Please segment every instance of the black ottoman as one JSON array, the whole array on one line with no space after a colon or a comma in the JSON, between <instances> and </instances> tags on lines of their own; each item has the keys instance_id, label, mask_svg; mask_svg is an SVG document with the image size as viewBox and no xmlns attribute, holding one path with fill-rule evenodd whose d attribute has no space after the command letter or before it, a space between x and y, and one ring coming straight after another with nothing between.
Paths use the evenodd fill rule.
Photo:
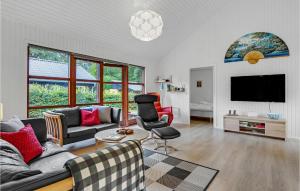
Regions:
<instances>
[{"instance_id":1,"label":"black ottoman","mask_svg":"<svg viewBox=\"0 0 300 191\"><path fill-rule=\"evenodd\" d=\"M172 139L179 137L181 135L179 131L172 127L164 127L160 128L155 128L150 131L161 139L164 140L164 145L160 145L155 148L156 151L159 148L164 148L165 150L165 154L167 154L167 148L171 148L175 150L177 150L176 149L172 147L167 145L167 140Z\"/></svg>"}]
</instances>

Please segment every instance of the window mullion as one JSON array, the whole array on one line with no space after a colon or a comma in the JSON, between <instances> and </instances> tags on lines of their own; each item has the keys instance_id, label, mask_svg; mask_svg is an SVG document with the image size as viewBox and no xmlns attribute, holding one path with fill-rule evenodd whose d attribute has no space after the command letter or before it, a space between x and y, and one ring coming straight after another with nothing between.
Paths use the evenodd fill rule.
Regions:
<instances>
[{"instance_id":1,"label":"window mullion","mask_svg":"<svg viewBox=\"0 0 300 191\"><path fill-rule=\"evenodd\" d=\"M99 94L100 98L99 96L100 104L103 105L104 103L104 99L103 101L104 97L104 80L103 82L104 77L103 79L104 73L104 64L102 63L100 63L100 92Z\"/></svg>"},{"instance_id":2,"label":"window mullion","mask_svg":"<svg viewBox=\"0 0 300 191\"><path fill-rule=\"evenodd\" d=\"M123 76L122 83L123 84L122 91L123 95L122 96L122 103L123 101L122 105L123 115L124 126L128 126L128 66L123 66L122 71L122 78Z\"/></svg>"},{"instance_id":3,"label":"window mullion","mask_svg":"<svg viewBox=\"0 0 300 191\"><path fill-rule=\"evenodd\" d=\"M70 77L69 94L69 99L70 105L71 107L75 107L76 105L76 58L75 58L73 53L71 53L70 56Z\"/></svg>"}]
</instances>

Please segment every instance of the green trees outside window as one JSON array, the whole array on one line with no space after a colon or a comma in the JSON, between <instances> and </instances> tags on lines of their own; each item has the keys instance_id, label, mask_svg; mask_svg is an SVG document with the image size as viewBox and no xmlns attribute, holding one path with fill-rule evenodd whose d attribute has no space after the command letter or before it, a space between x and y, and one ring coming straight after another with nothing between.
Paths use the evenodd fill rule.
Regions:
<instances>
[{"instance_id":1,"label":"green trees outside window","mask_svg":"<svg viewBox=\"0 0 300 191\"><path fill-rule=\"evenodd\" d=\"M53 110L60 107L69 107L77 105L86 105L103 103L114 107L122 108L123 103L122 90L123 90L122 75L123 70L122 67L115 67L104 64L102 67L100 62L89 61L75 58L74 68L76 69L76 79L70 77L71 71L71 54L67 52L29 45L29 74L28 78L29 82L28 87L28 117L42 117L42 112L49 110ZM144 89L144 68L132 65L128 65L128 98L125 100L129 101L128 108L130 113L136 113L137 107L135 103L132 103L134 96L143 93ZM77 87L73 92L71 89L72 85ZM103 82L100 81L100 76L103 75ZM103 92L100 92L101 84L103 87ZM103 96L103 101L99 98ZM99 70L103 67L103 71ZM69 101L73 99L75 101Z\"/></svg>"},{"instance_id":2,"label":"green trees outside window","mask_svg":"<svg viewBox=\"0 0 300 191\"><path fill-rule=\"evenodd\" d=\"M47 49L42 47L34 46L30 46L29 55L30 58L33 58L42 60L46 60L56 62L65 63L69 63L70 59L69 54L65 52L61 51L56 51L51 49Z\"/></svg>"},{"instance_id":3,"label":"green trees outside window","mask_svg":"<svg viewBox=\"0 0 300 191\"><path fill-rule=\"evenodd\" d=\"M128 68L128 79L129 83L144 83L144 68L137 66L129 65Z\"/></svg>"}]
</instances>

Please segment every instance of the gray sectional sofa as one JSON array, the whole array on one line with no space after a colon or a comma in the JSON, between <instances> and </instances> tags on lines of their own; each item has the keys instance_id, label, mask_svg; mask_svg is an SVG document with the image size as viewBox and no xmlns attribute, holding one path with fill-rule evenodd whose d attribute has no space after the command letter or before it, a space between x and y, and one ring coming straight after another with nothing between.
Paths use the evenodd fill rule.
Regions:
<instances>
[{"instance_id":1,"label":"gray sectional sofa","mask_svg":"<svg viewBox=\"0 0 300 191\"><path fill-rule=\"evenodd\" d=\"M121 109L107 107L105 106L95 106L100 108L102 113L98 113L102 116L101 119L101 124L93 126L81 126L81 119L80 108L78 107L63 109L58 109L47 113L58 115L60 115L61 120L63 129L63 145L80 141L93 138L96 133L103 130L115 128L119 127L121 111ZM109 115L110 120L103 117L108 110L110 117ZM103 111L101 110L104 109Z\"/></svg>"},{"instance_id":2,"label":"gray sectional sofa","mask_svg":"<svg viewBox=\"0 0 300 191\"><path fill-rule=\"evenodd\" d=\"M56 190L64 191L66 187L65 185L61 185L60 182L70 179L72 175L69 169L65 166L66 162L77 157L77 156L56 144L54 144L52 139L47 135L47 131L45 119L41 118L36 119L30 119L22 120L24 126L30 123L38 140L43 148L43 153L32 160L27 165L25 162L19 150L7 141L0 139L0 191L27 191L36 190L41 188L44 190L48 190L50 186ZM15 132L17 129L2 126L3 122L0 122L0 131L11 132ZM136 159L134 155L127 164L129 166L136 164ZM118 112L115 110L117 112L114 120L118 119ZM71 190L72 184L70 183L70 187L66 190ZM90 132L90 136L97 131ZM110 156L116 154L106 153ZM134 148L127 146L129 150ZM112 167L115 171L115 166ZM116 173L120 175L123 173ZM108 170L112 172L112 169Z\"/></svg>"},{"instance_id":3,"label":"gray sectional sofa","mask_svg":"<svg viewBox=\"0 0 300 191\"><path fill-rule=\"evenodd\" d=\"M64 167L65 162L73 158L77 157L63 148L55 144L49 139L47 137L47 133L45 120L41 118L39 119L32 119L22 120L24 125L31 124L37 138L42 146L44 151L41 155L34 159L28 164L24 162L22 157L18 150L11 144L1 139L0 140L0 155L1 159L0 166L0 175L1 179L0 190L20 191L33 190L58 181L66 178L71 176L70 172Z\"/></svg>"}]
</instances>

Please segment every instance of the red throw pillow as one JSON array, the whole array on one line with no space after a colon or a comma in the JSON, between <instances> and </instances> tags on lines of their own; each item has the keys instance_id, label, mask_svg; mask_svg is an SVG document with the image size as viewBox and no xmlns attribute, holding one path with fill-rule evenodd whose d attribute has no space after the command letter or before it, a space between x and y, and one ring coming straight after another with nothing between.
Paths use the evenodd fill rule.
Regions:
<instances>
[{"instance_id":1,"label":"red throw pillow","mask_svg":"<svg viewBox=\"0 0 300 191\"><path fill-rule=\"evenodd\" d=\"M22 155L24 159L24 162L27 163L31 161L33 159L43 153L43 149L36 136L30 124L29 124L16 132L0 132L0 137L13 145L19 150Z\"/></svg>"},{"instance_id":2,"label":"red throw pillow","mask_svg":"<svg viewBox=\"0 0 300 191\"><path fill-rule=\"evenodd\" d=\"M81 110L81 125L84 126L89 126L96 125L100 124L99 112L98 109L96 109L92 111L85 110Z\"/></svg>"}]
</instances>

